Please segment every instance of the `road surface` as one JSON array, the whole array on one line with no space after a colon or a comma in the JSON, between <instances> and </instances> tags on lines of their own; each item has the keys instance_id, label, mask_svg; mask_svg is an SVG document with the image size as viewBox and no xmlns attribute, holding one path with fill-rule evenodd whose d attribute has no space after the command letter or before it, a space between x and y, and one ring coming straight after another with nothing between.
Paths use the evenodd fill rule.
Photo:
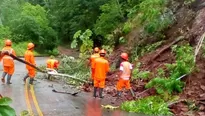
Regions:
<instances>
[{"instance_id":1,"label":"road surface","mask_svg":"<svg viewBox=\"0 0 205 116\"><path fill-rule=\"evenodd\" d=\"M0 82L0 93L4 96L6 96L12 98L13 102L12 102L11 106L15 109L17 116L20 116L20 113L25 110L30 112L33 116L135 116L132 114L128 114L121 111L117 111L111 112L101 109L100 104L101 100L92 98L92 94L90 93L82 93L84 92L79 93L76 97L68 94L64 94L56 93L52 92L52 89L63 91L62 85L59 85L61 84L50 81L37 79L37 81L35 81L33 86L27 85L29 84L24 84L23 79L23 78L26 74L26 72L25 65L17 61L15 61L15 72L11 80L12 84L11 85L3 84ZM41 58L37 57L36 60L37 66L42 65L44 65L46 61L46 58ZM2 63L0 66L0 72L2 75ZM71 93L74 90L70 89ZM40 74L38 73L37 77Z\"/></svg>"}]
</instances>

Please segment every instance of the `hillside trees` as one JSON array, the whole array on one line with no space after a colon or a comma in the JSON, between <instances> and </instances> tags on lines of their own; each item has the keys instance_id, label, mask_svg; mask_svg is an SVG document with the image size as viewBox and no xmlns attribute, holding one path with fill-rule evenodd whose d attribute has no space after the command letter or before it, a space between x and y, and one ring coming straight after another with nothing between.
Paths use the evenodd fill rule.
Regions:
<instances>
[{"instance_id":1,"label":"hillside trees","mask_svg":"<svg viewBox=\"0 0 205 116\"><path fill-rule=\"evenodd\" d=\"M1 24L1 29L2 29L6 30L1 32L0 31L1 39L8 37L14 41L14 42L31 41L35 43L38 47L51 50L57 46L57 35L55 31L49 26L49 21L47 17L47 14L45 9L39 5L31 5L30 3L24 2L20 2L16 0L4 0L0 5L2 25Z\"/></svg>"},{"instance_id":2,"label":"hillside trees","mask_svg":"<svg viewBox=\"0 0 205 116\"><path fill-rule=\"evenodd\" d=\"M60 0L51 0L53 1L49 1L47 8L49 13L49 15L53 29L54 28L58 33L60 39L63 40L69 41L73 39L73 35L79 30L85 31L87 29L93 29L95 23L101 11L99 9L100 6L104 4L104 3L109 0L66 0L68 1L63 0L59 1Z\"/></svg>"}]
</instances>

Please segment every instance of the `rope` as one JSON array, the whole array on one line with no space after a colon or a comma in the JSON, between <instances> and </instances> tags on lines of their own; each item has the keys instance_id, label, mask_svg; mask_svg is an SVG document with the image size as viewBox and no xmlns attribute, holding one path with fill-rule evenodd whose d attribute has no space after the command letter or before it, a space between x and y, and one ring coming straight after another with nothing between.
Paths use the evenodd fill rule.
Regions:
<instances>
[{"instance_id":1,"label":"rope","mask_svg":"<svg viewBox=\"0 0 205 116\"><path fill-rule=\"evenodd\" d=\"M204 32L200 39L197 45L195 50L194 63L196 62L196 58L203 43L203 41L205 37L205 33Z\"/></svg>"},{"instance_id":2,"label":"rope","mask_svg":"<svg viewBox=\"0 0 205 116\"><path fill-rule=\"evenodd\" d=\"M196 63L196 59L199 52L203 43L205 36L205 32L204 32L199 41L197 44L197 45L194 52L194 63ZM188 75L189 74L185 74L180 77L175 80L179 80L184 77ZM193 70L194 66L190 69Z\"/></svg>"}]
</instances>

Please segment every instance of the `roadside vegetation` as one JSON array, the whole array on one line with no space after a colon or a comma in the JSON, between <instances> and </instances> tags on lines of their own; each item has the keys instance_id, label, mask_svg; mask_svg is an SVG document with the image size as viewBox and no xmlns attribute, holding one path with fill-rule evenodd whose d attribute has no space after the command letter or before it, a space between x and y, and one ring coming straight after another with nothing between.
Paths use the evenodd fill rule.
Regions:
<instances>
[{"instance_id":1,"label":"roadside vegetation","mask_svg":"<svg viewBox=\"0 0 205 116\"><path fill-rule=\"evenodd\" d=\"M106 50L108 60L114 52L118 52L118 48L125 47L128 49L122 50L129 53L130 57L130 61L134 64L136 63L133 73L132 83L138 80L146 82L144 89L149 89L154 88L156 92L155 96L150 96L132 101L125 101L120 108L124 111L148 114L163 115L171 115L173 114L169 109L168 103L183 90L185 84L180 77L190 74L195 68L194 57L194 48L189 44L190 42L184 41L178 45L171 45L171 53L174 57L174 61L171 63L162 64L164 66L156 68L156 71L151 71L148 67L145 71L140 69L144 64L140 63L140 58L154 51L164 45L169 38L167 37L165 32L177 23L176 12L177 6L188 7L194 0L185 0L181 2L174 0L168 1L170 0L49 0L0 0L0 40L1 38L0 47L4 46L3 40L6 38L13 40L13 47L16 51L18 56L22 56L24 53L28 42L34 42L36 46L36 50L35 55L59 55L61 62L59 72L72 75L83 80L89 80L90 74L88 63L88 59L92 53L93 47L97 46ZM75 58L60 54L57 48L60 45L66 45L73 49L79 49L80 54L78 58ZM83 84L71 79L65 79L65 82L75 85L80 85ZM115 71L115 63L111 64L112 71ZM176 41L178 36L171 39ZM113 59L118 59L117 54ZM183 33L182 30L176 33Z\"/></svg>"},{"instance_id":2,"label":"roadside vegetation","mask_svg":"<svg viewBox=\"0 0 205 116\"><path fill-rule=\"evenodd\" d=\"M11 102L12 102L11 98L5 97L0 96L0 115L5 116L15 116L16 114L15 110L11 107L10 106Z\"/></svg>"}]
</instances>

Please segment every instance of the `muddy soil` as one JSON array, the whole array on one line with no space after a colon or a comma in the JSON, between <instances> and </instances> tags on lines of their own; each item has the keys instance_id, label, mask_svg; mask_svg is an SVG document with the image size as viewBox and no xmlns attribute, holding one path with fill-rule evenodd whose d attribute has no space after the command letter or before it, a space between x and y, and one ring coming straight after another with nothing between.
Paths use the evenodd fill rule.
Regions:
<instances>
[{"instance_id":1,"label":"muddy soil","mask_svg":"<svg viewBox=\"0 0 205 116\"><path fill-rule=\"evenodd\" d=\"M151 71L154 75L157 68L164 68L164 63L174 63L175 59L174 55L171 51L171 47L170 47L159 54L159 52L165 48L179 36L184 36L183 40L175 44L182 45L185 43L190 43L194 47L198 41L199 37L201 36L205 29L205 12L204 14L205 9L200 5L204 3L204 1L200 1L196 0L192 5L188 6L182 5L183 1L178 0L175 4L173 9L177 22L172 25L165 31L166 41L155 51L147 54L140 58L138 62L143 63L139 70L144 70ZM170 105L170 110L177 116L185 116L192 115L201 116L205 116L205 80L204 82L205 76L205 58L202 57L202 51L198 54L196 65L197 69L193 73L186 77L182 79L186 84L183 91L180 95L180 100L187 99L171 106ZM121 99L117 100L115 96L116 92L116 88L115 87L117 82L117 78L116 76L117 72L112 73L114 74L108 76L106 81L105 96L104 100L106 105L107 104L120 105L123 101L132 100L132 96L128 91L124 91ZM157 94L156 93L155 90L151 89L146 91L145 84L149 81L135 80L132 83L132 87L136 94L139 98ZM121 46L115 49L116 52L110 56L109 60L111 64L117 61L117 59L122 51L130 50L128 48ZM83 88L86 90L92 91L92 87L87 86ZM154 59L152 58L158 53L158 57ZM139 95L139 93L143 93Z\"/></svg>"}]
</instances>

